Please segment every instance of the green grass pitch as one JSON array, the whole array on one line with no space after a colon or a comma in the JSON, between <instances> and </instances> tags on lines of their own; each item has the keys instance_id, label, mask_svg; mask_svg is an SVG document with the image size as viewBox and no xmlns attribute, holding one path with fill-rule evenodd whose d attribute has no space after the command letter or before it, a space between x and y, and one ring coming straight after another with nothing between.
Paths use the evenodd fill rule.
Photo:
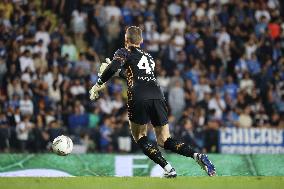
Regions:
<instances>
[{"instance_id":1,"label":"green grass pitch","mask_svg":"<svg viewBox=\"0 0 284 189\"><path fill-rule=\"evenodd\" d=\"M264 177L243 176L239 177L239 176L207 177L180 177L173 179L143 177L97 177L90 176L86 177L80 177L58 178L43 178L39 177L27 178L0 178L0 189L70 189L151 189L149 188L158 189L223 189L280 189L284 188L284 177L275 176L273 177L268 176Z\"/></svg>"}]
</instances>

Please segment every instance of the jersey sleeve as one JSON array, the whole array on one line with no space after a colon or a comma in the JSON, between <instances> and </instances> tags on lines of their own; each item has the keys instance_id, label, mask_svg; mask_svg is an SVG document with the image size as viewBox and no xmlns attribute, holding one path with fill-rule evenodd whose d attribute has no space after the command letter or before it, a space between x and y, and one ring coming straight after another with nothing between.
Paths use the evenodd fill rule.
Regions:
<instances>
[{"instance_id":1,"label":"jersey sleeve","mask_svg":"<svg viewBox=\"0 0 284 189\"><path fill-rule=\"evenodd\" d=\"M119 73L119 77L125 80L127 80L126 73L126 72L125 68L122 67Z\"/></svg>"},{"instance_id":2,"label":"jersey sleeve","mask_svg":"<svg viewBox=\"0 0 284 189\"><path fill-rule=\"evenodd\" d=\"M122 63L120 64L124 64L127 59L129 55L129 51L125 48L120 48L122 49L118 49L114 54L113 60L117 60L118 61Z\"/></svg>"},{"instance_id":3,"label":"jersey sleeve","mask_svg":"<svg viewBox=\"0 0 284 189\"><path fill-rule=\"evenodd\" d=\"M120 69L127 59L129 54L127 50L128 49L122 48L120 49L118 49L115 53L113 59L111 63L105 70L102 74L98 81L98 84L102 84L106 82Z\"/></svg>"}]
</instances>

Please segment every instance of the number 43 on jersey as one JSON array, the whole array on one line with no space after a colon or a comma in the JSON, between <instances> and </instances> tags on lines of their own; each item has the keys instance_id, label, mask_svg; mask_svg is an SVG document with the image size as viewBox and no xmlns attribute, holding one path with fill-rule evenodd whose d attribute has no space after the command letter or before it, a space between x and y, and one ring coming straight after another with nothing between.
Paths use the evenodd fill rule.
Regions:
<instances>
[{"instance_id":1,"label":"number 43 on jersey","mask_svg":"<svg viewBox=\"0 0 284 189\"><path fill-rule=\"evenodd\" d=\"M144 55L143 55L140 60L138 64L137 65L139 69L145 69L147 75L148 74L152 74L154 71L155 66L155 62L151 59L149 59Z\"/></svg>"}]
</instances>

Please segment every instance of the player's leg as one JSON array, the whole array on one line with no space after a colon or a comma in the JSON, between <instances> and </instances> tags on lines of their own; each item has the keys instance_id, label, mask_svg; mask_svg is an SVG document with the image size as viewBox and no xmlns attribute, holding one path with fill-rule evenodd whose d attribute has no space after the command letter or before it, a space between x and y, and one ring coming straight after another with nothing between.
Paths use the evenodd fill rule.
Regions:
<instances>
[{"instance_id":1,"label":"player's leg","mask_svg":"<svg viewBox=\"0 0 284 189\"><path fill-rule=\"evenodd\" d=\"M183 142L173 138L170 136L169 127L167 123L166 125L162 126L156 126L155 128L155 132L157 140L158 145L163 148L184 156L193 158L193 159L197 161L202 168L206 171L209 176L214 176L216 173L215 168L211 161L209 160L207 155L201 153L197 153L194 149L189 146L191 145L186 144Z\"/></svg>"},{"instance_id":2,"label":"player's leg","mask_svg":"<svg viewBox=\"0 0 284 189\"><path fill-rule=\"evenodd\" d=\"M211 176L215 174L215 169L214 165L210 162L206 154L197 153L194 149L189 146L191 145L186 144L183 142L170 137L167 114L167 110L165 101L156 99L157 100L151 100L151 105L149 109L147 110L150 117L151 123L154 125L158 145L166 149L184 156L189 157L190 157L196 160L207 173L210 177Z\"/></svg>"},{"instance_id":3,"label":"player's leg","mask_svg":"<svg viewBox=\"0 0 284 189\"><path fill-rule=\"evenodd\" d=\"M142 149L143 153L156 163L160 165L167 173L166 177L176 177L176 173L174 169L172 167L165 159L162 155L157 145L148 140L147 135L147 124L141 125L130 121L130 126L132 135L134 139L141 149Z\"/></svg>"},{"instance_id":4,"label":"player's leg","mask_svg":"<svg viewBox=\"0 0 284 189\"><path fill-rule=\"evenodd\" d=\"M167 109L165 101L161 99L154 99L156 100L151 100L151 105L149 109L147 110L151 120L152 125L153 124L155 131L158 145L166 149L185 156L194 158L194 155L198 154L190 147L190 146L183 143L170 137L169 127L168 124L168 120Z\"/></svg>"},{"instance_id":5,"label":"player's leg","mask_svg":"<svg viewBox=\"0 0 284 189\"><path fill-rule=\"evenodd\" d=\"M138 142L140 138L147 136L147 124L142 125L134 123L134 122L129 121L130 128L132 136L136 143Z\"/></svg>"},{"instance_id":6,"label":"player's leg","mask_svg":"<svg viewBox=\"0 0 284 189\"><path fill-rule=\"evenodd\" d=\"M181 141L175 139L170 136L169 127L169 125L167 124L163 126L158 126L154 127L158 145L163 148L187 157L192 157L190 158L196 159L196 155L198 154L195 150L188 145Z\"/></svg>"}]
</instances>

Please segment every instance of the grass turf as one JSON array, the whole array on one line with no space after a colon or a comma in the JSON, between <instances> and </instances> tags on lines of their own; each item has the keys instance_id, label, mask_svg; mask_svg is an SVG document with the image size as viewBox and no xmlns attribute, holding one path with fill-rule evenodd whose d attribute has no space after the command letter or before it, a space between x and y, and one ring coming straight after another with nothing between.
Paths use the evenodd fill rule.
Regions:
<instances>
[{"instance_id":1,"label":"grass turf","mask_svg":"<svg viewBox=\"0 0 284 189\"><path fill-rule=\"evenodd\" d=\"M54 188L63 189L99 189L103 188L110 189L133 189L151 189L149 188L158 189L200 189L198 188L207 189L221 189L223 188L230 189L281 189L284 185L284 177L274 176L276 177L261 177L245 176L215 177L180 177L173 179L142 177L93 177L80 177L58 178L47 178L39 177L21 178L17 177L9 178L0 178L0 189L56 189Z\"/></svg>"}]
</instances>

